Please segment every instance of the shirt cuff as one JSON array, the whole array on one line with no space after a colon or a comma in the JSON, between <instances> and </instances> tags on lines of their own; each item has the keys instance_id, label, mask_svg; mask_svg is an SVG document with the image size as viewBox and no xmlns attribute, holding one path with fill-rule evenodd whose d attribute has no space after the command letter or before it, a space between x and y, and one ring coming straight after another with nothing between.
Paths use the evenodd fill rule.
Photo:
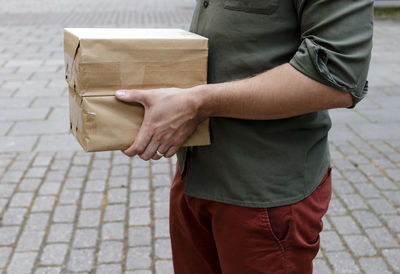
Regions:
<instances>
[{"instance_id":1,"label":"shirt cuff","mask_svg":"<svg viewBox=\"0 0 400 274\"><path fill-rule=\"evenodd\" d=\"M310 38L305 38L300 45L298 50L289 63L296 69L314 80L337 89L344 92L349 92L353 98L353 105L349 108L352 108L367 95L368 88L368 82L365 78L360 81L356 82L343 81L344 77L334 73L329 69L328 64L329 59L327 50L313 42ZM344 66L346 65L339 62L335 62L336 67ZM345 67L340 71L346 71Z\"/></svg>"}]
</instances>

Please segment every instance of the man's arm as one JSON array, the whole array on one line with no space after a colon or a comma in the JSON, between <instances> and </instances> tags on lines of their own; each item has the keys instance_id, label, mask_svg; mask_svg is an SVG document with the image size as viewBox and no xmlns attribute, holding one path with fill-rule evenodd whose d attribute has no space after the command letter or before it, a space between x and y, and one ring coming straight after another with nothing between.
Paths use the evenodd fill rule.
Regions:
<instances>
[{"instance_id":1,"label":"man's arm","mask_svg":"<svg viewBox=\"0 0 400 274\"><path fill-rule=\"evenodd\" d=\"M352 98L350 93L343 92L315 81L301 73L288 64L284 64L266 72L248 79L220 84L198 86L193 89L194 100L198 100L200 116L207 117L214 116L258 120L266 120L287 118L321 110L344 107L350 107L352 104Z\"/></svg>"},{"instance_id":2,"label":"man's arm","mask_svg":"<svg viewBox=\"0 0 400 274\"><path fill-rule=\"evenodd\" d=\"M193 132L201 121L209 117L222 117L263 120L287 118L320 110L342 107L349 107L353 104L351 95L315 81L298 71L289 64L285 64L251 78L226 83L203 85L185 90L176 89L144 90L131 90L115 93L118 99L128 102L138 102L144 105L145 109L144 121L133 145L123 152L129 156L139 155L144 160L161 158L155 154L157 150L170 158Z\"/></svg>"}]
</instances>

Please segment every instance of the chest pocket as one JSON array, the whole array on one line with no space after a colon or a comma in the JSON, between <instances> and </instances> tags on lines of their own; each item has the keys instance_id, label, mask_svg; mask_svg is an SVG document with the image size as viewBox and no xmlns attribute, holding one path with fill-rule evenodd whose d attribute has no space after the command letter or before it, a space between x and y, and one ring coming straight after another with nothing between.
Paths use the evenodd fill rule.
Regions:
<instances>
[{"instance_id":1,"label":"chest pocket","mask_svg":"<svg viewBox=\"0 0 400 274\"><path fill-rule=\"evenodd\" d=\"M224 8L226 9L245 12L250 13L264 14L269 15L273 14L279 7L279 0L225 0L224 3Z\"/></svg>"}]
</instances>

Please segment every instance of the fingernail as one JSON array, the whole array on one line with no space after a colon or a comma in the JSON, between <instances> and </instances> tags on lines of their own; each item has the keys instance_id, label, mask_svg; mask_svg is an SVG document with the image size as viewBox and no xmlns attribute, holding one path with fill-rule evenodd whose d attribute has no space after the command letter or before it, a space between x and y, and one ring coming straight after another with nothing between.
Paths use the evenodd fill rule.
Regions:
<instances>
[{"instance_id":1,"label":"fingernail","mask_svg":"<svg viewBox=\"0 0 400 274\"><path fill-rule=\"evenodd\" d=\"M118 90L116 93L117 96L121 98L125 97L126 93L126 91L124 90Z\"/></svg>"}]
</instances>

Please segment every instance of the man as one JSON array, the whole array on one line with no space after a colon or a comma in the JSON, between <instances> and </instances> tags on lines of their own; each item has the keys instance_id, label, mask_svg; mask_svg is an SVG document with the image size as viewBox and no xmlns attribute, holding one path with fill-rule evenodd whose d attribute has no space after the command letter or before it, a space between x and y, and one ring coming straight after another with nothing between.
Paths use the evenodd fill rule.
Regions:
<instances>
[{"instance_id":1,"label":"man","mask_svg":"<svg viewBox=\"0 0 400 274\"><path fill-rule=\"evenodd\" d=\"M188 150L180 149L178 153L179 167L171 189L170 214L170 229L175 273L312 273L312 261L319 249L319 233L322 229L322 218L328 208L331 192L331 181L327 135L331 124L327 109L353 107L366 95L368 70L372 45L373 19L373 0L198 0L191 25L191 31L209 38L209 61L208 84L183 90L175 89L117 91L116 96L125 102L139 102L145 106L144 121L134 144L123 153L131 156L138 155L145 160L171 157L201 121L211 116L212 145L207 147L195 147Z\"/></svg>"}]
</instances>

